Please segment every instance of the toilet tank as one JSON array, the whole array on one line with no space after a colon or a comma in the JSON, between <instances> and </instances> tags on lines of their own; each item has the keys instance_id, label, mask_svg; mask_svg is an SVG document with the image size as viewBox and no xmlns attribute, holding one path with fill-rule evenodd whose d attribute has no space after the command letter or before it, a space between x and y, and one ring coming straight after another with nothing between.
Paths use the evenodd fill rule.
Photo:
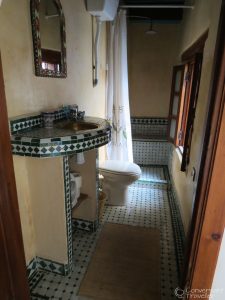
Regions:
<instances>
[{"instance_id":1,"label":"toilet tank","mask_svg":"<svg viewBox=\"0 0 225 300\"><path fill-rule=\"evenodd\" d=\"M117 10L119 4L119 0L87 0L87 9L90 14L96 17L100 17L98 18L102 21L111 21L115 18Z\"/></svg>"}]
</instances>

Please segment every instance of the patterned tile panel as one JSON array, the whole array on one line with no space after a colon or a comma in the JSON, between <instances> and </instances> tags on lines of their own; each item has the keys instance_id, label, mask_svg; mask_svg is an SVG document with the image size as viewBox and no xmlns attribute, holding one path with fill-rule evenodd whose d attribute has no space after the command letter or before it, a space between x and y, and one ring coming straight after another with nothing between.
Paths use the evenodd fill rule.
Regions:
<instances>
[{"instance_id":1,"label":"patterned tile panel","mask_svg":"<svg viewBox=\"0 0 225 300\"><path fill-rule=\"evenodd\" d=\"M54 261L39 257L35 257L29 264L27 267L27 275L30 282L32 282L33 278L39 276L40 270L44 270L50 272L56 273L61 275L65 275L69 274L69 265L60 263ZM72 258L71 261L70 263L72 263Z\"/></svg>"},{"instance_id":2,"label":"patterned tile panel","mask_svg":"<svg viewBox=\"0 0 225 300\"><path fill-rule=\"evenodd\" d=\"M135 140L144 140L148 139L153 140L162 140L166 141L167 139L167 131L168 119L166 118L142 118L132 117L131 119L132 135L132 139Z\"/></svg>"},{"instance_id":3,"label":"patterned tile panel","mask_svg":"<svg viewBox=\"0 0 225 300\"><path fill-rule=\"evenodd\" d=\"M41 115L39 114L36 115L23 117L18 118L14 118L10 120L10 125L11 133L14 134L18 132L23 130L41 126L43 121Z\"/></svg>"},{"instance_id":4,"label":"patterned tile panel","mask_svg":"<svg viewBox=\"0 0 225 300\"><path fill-rule=\"evenodd\" d=\"M168 142L150 141L152 140L146 141L139 141L133 140L133 152L134 162L138 164L145 165L166 165L168 164L169 154L169 144Z\"/></svg>"},{"instance_id":5,"label":"patterned tile panel","mask_svg":"<svg viewBox=\"0 0 225 300\"><path fill-rule=\"evenodd\" d=\"M131 124L143 124L160 125L166 125L168 124L168 120L167 118L163 118L147 117L131 117Z\"/></svg>"},{"instance_id":6,"label":"patterned tile panel","mask_svg":"<svg viewBox=\"0 0 225 300\"><path fill-rule=\"evenodd\" d=\"M92 232L96 231L98 224L97 220L93 221L91 221L80 219L74 218L72 219L73 225L73 230L77 230L78 229L86 231Z\"/></svg>"},{"instance_id":7,"label":"patterned tile panel","mask_svg":"<svg viewBox=\"0 0 225 300\"><path fill-rule=\"evenodd\" d=\"M37 268L38 270L42 270L46 271L51 272L62 275L68 275L69 273L69 268L68 264L63 264L53 261L38 257L36 257Z\"/></svg>"}]
</instances>

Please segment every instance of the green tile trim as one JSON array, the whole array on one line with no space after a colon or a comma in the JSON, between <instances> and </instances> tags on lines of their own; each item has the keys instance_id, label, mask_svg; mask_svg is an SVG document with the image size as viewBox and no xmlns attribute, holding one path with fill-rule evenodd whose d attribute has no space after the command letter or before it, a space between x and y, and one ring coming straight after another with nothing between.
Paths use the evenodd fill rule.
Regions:
<instances>
[{"instance_id":1,"label":"green tile trim","mask_svg":"<svg viewBox=\"0 0 225 300\"><path fill-rule=\"evenodd\" d=\"M64 264L60 263L54 261L39 257L36 257L37 268L43 270L58 274L63 275L65 276L69 274L69 269L68 264Z\"/></svg>"},{"instance_id":2,"label":"green tile trim","mask_svg":"<svg viewBox=\"0 0 225 300\"><path fill-rule=\"evenodd\" d=\"M80 219L74 218L72 220L74 230L78 229L86 231L95 232L97 229L98 224L98 220L92 221Z\"/></svg>"},{"instance_id":3,"label":"green tile trim","mask_svg":"<svg viewBox=\"0 0 225 300\"><path fill-rule=\"evenodd\" d=\"M64 156L66 157L63 157L63 161L64 179L64 191L66 218L67 241L67 246L68 262L68 266L67 268L69 273L72 269L72 265L73 267L72 260L73 251L72 238L72 205L71 200L70 181L70 174L69 165L68 156Z\"/></svg>"},{"instance_id":4,"label":"green tile trim","mask_svg":"<svg viewBox=\"0 0 225 300\"><path fill-rule=\"evenodd\" d=\"M111 135L109 130L105 130L105 134L98 135L94 136L93 135L88 138L85 142L83 139L67 141L66 142L61 140L57 141L53 141L52 143L42 143L42 141L40 138L40 143L28 142L27 139L18 141L14 140L11 141L12 147L12 152L14 155L18 155L38 157L44 157L65 156L77 153L86 151L100 147L108 143L111 139Z\"/></svg>"},{"instance_id":5,"label":"green tile trim","mask_svg":"<svg viewBox=\"0 0 225 300\"><path fill-rule=\"evenodd\" d=\"M168 166L164 166L164 172L166 179L168 182L168 186L167 191L170 209L171 211L171 215L173 230L175 245L176 255L178 270L178 274L181 276L183 269L184 264L185 244L185 233L183 224L180 212L180 210L177 198L175 194L175 189L172 178L170 174Z\"/></svg>"},{"instance_id":6,"label":"green tile trim","mask_svg":"<svg viewBox=\"0 0 225 300\"><path fill-rule=\"evenodd\" d=\"M85 134L79 134L70 136L54 137L46 137L46 131L42 129L34 131L36 136L40 136L44 134L43 138L32 137L32 130L24 131L18 135L14 134L11 138L12 152L14 155L38 157L43 158L49 157L60 156L65 156L77 153L86 151L100 147L108 143L111 139L111 128L109 124L104 119L87 117L87 121L99 122L98 123L101 129L101 130L96 131ZM24 118L15 121L11 121L11 124L20 126L22 124L22 128L28 126L27 124L23 124ZM50 134L54 135L54 131ZM40 117L40 115L35 117Z\"/></svg>"},{"instance_id":7,"label":"green tile trim","mask_svg":"<svg viewBox=\"0 0 225 300\"><path fill-rule=\"evenodd\" d=\"M131 119L131 124L141 124L146 125L144 124L157 125L167 125L168 123L168 118L165 118L161 117L163 118L151 117L138 117L132 116Z\"/></svg>"}]
</instances>

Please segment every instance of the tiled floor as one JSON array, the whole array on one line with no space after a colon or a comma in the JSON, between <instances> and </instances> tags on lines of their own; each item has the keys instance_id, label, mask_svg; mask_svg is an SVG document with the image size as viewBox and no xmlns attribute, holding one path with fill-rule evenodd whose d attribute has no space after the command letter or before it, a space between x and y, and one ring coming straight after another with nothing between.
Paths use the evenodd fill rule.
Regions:
<instances>
[{"instance_id":1,"label":"tiled floor","mask_svg":"<svg viewBox=\"0 0 225 300\"><path fill-rule=\"evenodd\" d=\"M32 299L66 299L70 300L79 299L86 299L77 296L80 283L87 268L93 252L104 222L110 222L122 224L129 224L133 226L142 226L156 228L160 229L161 253L161 300L165 300L176 299L174 295L174 290L178 285L177 251L181 248L175 248L173 228L174 223L172 223L169 196L168 185L166 184L168 180L168 176L166 167L155 167L142 167L142 176L139 181L132 185L129 190L129 205L126 207L120 207L106 206L103 217L102 224L95 233L91 233L79 230L75 231L73 238L74 252L74 268L71 274L65 277L56 274L45 272L40 272L38 281L31 284ZM182 257L181 252L178 256ZM176 213L173 208L173 213Z\"/></svg>"}]
</instances>

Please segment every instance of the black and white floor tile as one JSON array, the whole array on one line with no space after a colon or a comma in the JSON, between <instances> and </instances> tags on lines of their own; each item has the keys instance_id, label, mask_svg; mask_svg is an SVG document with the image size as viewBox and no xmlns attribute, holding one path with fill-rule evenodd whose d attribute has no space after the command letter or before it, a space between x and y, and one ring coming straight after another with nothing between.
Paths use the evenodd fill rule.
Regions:
<instances>
[{"instance_id":1,"label":"black and white floor tile","mask_svg":"<svg viewBox=\"0 0 225 300\"><path fill-rule=\"evenodd\" d=\"M129 202L126 207L106 206L104 212L102 222L97 231L93 233L87 231L75 230L73 237L73 249L74 253L73 258L73 270L70 275L66 276L45 272L40 272L38 279L34 278L31 285L31 289L32 299L79 300L85 300L87 299L77 296L80 284L85 273L94 250L104 222L110 222L122 224L128 224L134 226L142 226L155 228L159 228L161 233L160 237L161 247L161 300L166 300L175 299L174 290L178 285L178 270L176 252L170 207L169 203L167 186L164 181L168 178L165 174L165 167L159 167L142 167L142 175L141 180L133 184L129 189Z\"/></svg>"}]
</instances>

